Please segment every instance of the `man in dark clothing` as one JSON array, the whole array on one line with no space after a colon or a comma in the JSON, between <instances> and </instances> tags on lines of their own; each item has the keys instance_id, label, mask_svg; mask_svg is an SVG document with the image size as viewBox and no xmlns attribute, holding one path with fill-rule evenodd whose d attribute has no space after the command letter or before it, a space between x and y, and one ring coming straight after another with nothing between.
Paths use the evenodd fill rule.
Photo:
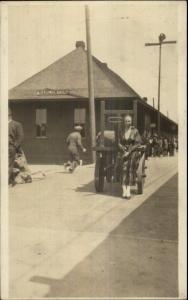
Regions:
<instances>
[{"instance_id":1,"label":"man in dark clothing","mask_svg":"<svg viewBox=\"0 0 188 300\"><path fill-rule=\"evenodd\" d=\"M173 140L171 137L168 142L168 146L169 156L174 156L174 145Z\"/></svg>"},{"instance_id":2,"label":"man in dark clothing","mask_svg":"<svg viewBox=\"0 0 188 300\"><path fill-rule=\"evenodd\" d=\"M21 150L21 144L23 140L24 136L23 129L21 123L17 122L12 119L12 112L10 108L9 107L8 117L9 117L8 121L9 139L9 184L14 183L13 172L14 163L15 159L16 153L19 153Z\"/></svg>"},{"instance_id":3,"label":"man in dark clothing","mask_svg":"<svg viewBox=\"0 0 188 300\"><path fill-rule=\"evenodd\" d=\"M163 143L163 156L168 156L168 140L165 136L164 138Z\"/></svg>"},{"instance_id":4,"label":"man in dark clothing","mask_svg":"<svg viewBox=\"0 0 188 300\"><path fill-rule=\"evenodd\" d=\"M153 155L154 157L158 156L158 148L159 150L158 138L157 134L154 134L153 139Z\"/></svg>"}]
</instances>

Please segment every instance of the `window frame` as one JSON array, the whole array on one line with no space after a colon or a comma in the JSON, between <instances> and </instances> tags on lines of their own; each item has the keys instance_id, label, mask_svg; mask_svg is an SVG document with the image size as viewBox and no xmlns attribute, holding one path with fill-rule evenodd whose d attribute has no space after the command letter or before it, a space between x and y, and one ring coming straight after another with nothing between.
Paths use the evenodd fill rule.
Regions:
<instances>
[{"instance_id":1,"label":"window frame","mask_svg":"<svg viewBox=\"0 0 188 300\"><path fill-rule=\"evenodd\" d=\"M38 139L48 139L47 130L47 117L48 111L46 107L36 107L35 110L35 138ZM38 124L37 123L37 110L45 110L46 112L46 117L45 115L46 120L46 124L45 122L46 128L46 134L44 135L37 135L37 125L41 126Z\"/></svg>"},{"instance_id":2,"label":"window frame","mask_svg":"<svg viewBox=\"0 0 188 300\"><path fill-rule=\"evenodd\" d=\"M86 127L87 123L87 111L86 107L75 107L74 110L73 123L74 127L77 125L83 126L84 133L84 137L82 134L81 132L81 135L82 139L86 139L87 133L87 125ZM84 123L82 122L76 122L75 117L75 111L78 110L84 110L85 117L85 121Z\"/></svg>"}]
</instances>

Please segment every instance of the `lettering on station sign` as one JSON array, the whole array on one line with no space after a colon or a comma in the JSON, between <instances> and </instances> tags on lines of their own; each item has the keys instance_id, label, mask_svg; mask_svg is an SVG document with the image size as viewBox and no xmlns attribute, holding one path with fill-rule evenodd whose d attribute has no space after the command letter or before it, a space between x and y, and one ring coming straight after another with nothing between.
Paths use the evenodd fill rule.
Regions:
<instances>
[{"instance_id":1,"label":"lettering on station sign","mask_svg":"<svg viewBox=\"0 0 188 300\"><path fill-rule=\"evenodd\" d=\"M36 95L38 96L42 96L46 95L50 96L50 95L54 96L52 95L67 95L71 93L72 92L68 89L51 89L47 88L45 89L41 89L36 91Z\"/></svg>"}]
</instances>

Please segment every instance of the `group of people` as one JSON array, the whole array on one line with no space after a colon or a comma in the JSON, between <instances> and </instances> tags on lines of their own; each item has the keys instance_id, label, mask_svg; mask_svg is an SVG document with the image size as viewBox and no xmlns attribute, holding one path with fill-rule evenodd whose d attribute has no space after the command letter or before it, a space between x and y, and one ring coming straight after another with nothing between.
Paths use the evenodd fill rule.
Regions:
<instances>
[{"instance_id":1,"label":"group of people","mask_svg":"<svg viewBox=\"0 0 188 300\"><path fill-rule=\"evenodd\" d=\"M154 135L143 137L143 141L144 139L147 146L147 150L146 153L148 157L153 157L170 156L174 156L175 154L178 150L178 139L175 137L163 135L160 136L155 133Z\"/></svg>"},{"instance_id":2,"label":"group of people","mask_svg":"<svg viewBox=\"0 0 188 300\"><path fill-rule=\"evenodd\" d=\"M8 114L8 120L9 142L9 179L8 177L9 184L13 186L18 183L27 183L32 182L32 178L30 170L29 170L26 158L22 148L22 144L24 137L24 133L23 128L21 123L13 120L12 115L12 111L9 107ZM70 158L70 160L65 164L65 168L68 168L69 172L73 172L80 163L80 158L79 154L80 148L83 152L87 152L86 151L82 144L81 131L82 127L78 125L74 127L73 132L69 134L66 141ZM44 174L43 175L44 178Z\"/></svg>"},{"instance_id":3,"label":"group of people","mask_svg":"<svg viewBox=\"0 0 188 300\"><path fill-rule=\"evenodd\" d=\"M131 185L135 184L135 172L138 166L139 160L140 159L138 151L134 151L143 143L141 137L138 131L139 130L132 125L132 116L126 115L124 118L123 126L120 132L118 147L119 148L117 161L122 167L122 197L126 199L131 199ZM66 168L71 172L73 172L80 162L79 152L80 148L83 152L87 152L86 151L82 144L81 137L80 131L81 133L82 127L80 126L75 126L74 131L70 133L67 139L67 144L70 156L70 160L65 164L65 168Z\"/></svg>"},{"instance_id":4,"label":"group of people","mask_svg":"<svg viewBox=\"0 0 188 300\"><path fill-rule=\"evenodd\" d=\"M126 199L131 199L131 186L135 184L135 176L138 166L140 158L140 152L136 151L140 146L144 144L146 148L146 158L151 156L174 155L174 151L178 149L178 144L177 139L175 139L164 137L160 137L155 134L152 136L141 136L137 128L132 125L132 116L128 115L124 115L122 127L119 133L118 154L117 161L121 167L122 177L122 197ZM14 170L16 159L18 164L20 155L23 159L24 154L21 145L24 137L22 125L18 122L12 120L12 112L9 108L9 183L14 184L15 176ZM67 137L66 141L70 159L64 165L67 170L72 173L80 163L80 158L79 151L86 152L86 150L82 144L81 132L82 128L80 125L76 125L73 131ZM31 182L31 176L26 172L25 182Z\"/></svg>"}]
</instances>

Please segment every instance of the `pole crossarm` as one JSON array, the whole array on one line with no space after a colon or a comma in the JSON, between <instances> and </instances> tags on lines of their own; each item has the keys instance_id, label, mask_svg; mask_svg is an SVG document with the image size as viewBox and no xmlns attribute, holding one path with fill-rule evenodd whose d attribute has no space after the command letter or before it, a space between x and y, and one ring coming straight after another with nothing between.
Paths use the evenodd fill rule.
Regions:
<instances>
[{"instance_id":1,"label":"pole crossarm","mask_svg":"<svg viewBox=\"0 0 188 300\"><path fill-rule=\"evenodd\" d=\"M162 44L176 44L178 42L176 41L164 41L166 42L162 42Z\"/></svg>"},{"instance_id":2,"label":"pole crossarm","mask_svg":"<svg viewBox=\"0 0 188 300\"><path fill-rule=\"evenodd\" d=\"M145 43L145 46L159 46L161 44L159 43Z\"/></svg>"},{"instance_id":3,"label":"pole crossarm","mask_svg":"<svg viewBox=\"0 0 188 300\"><path fill-rule=\"evenodd\" d=\"M174 44L178 42L176 41L163 41L165 42L157 43L145 43L145 46L159 46L163 44Z\"/></svg>"}]
</instances>

